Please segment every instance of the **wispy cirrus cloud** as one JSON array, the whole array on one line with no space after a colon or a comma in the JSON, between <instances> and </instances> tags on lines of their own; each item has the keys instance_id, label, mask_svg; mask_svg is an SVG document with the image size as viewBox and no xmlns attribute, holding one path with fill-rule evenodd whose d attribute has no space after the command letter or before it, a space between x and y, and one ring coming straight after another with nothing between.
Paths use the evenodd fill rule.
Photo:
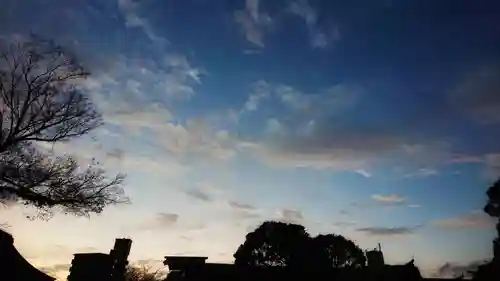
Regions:
<instances>
[{"instance_id":1,"label":"wispy cirrus cloud","mask_svg":"<svg viewBox=\"0 0 500 281\"><path fill-rule=\"evenodd\" d=\"M41 271L55 278L57 278L57 280L64 280L68 275L71 264L59 263L61 264L54 264L46 266L43 266L39 268Z\"/></svg>"},{"instance_id":2,"label":"wispy cirrus cloud","mask_svg":"<svg viewBox=\"0 0 500 281\"><path fill-rule=\"evenodd\" d=\"M376 124L372 126L343 126L341 121L343 116L355 110L358 101L366 90L359 85L342 84L331 86L314 93L305 93L292 86L260 80L253 85L253 90L250 94L241 112L249 114L262 108L271 109L278 108L283 109L280 116L267 119L264 125L267 133L267 139L247 141L239 140L240 146L250 150L268 165L283 167L305 167L343 171L352 171L367 177L372 176L373 163L393 164L398 166L413 164L400 173L408 175L411 173L426 176L434 175L438 171L430 168L441 164L451 156L448 145L437 140L416 139L403 131L393 130Z\"/></svg>"},{"instance_id":3,"label":"wispy cirrus cloud","mask_svg":"<svg viewBox=\"0 0 500 281\"><path fill-rule=\"evenodd\" d=\"M140 2L132 0L118 0L118 6L125 18L125 27L137 27L142 29L149 39L155 43L162 44L160 45L165 45L169 43L168 40L161 36L157 35L149 22L146 18L139 16Z\"/></svg>"},{"instance_id":4,"label":"wispy cirrus cloud","mask_svg":"<svg viewBox=\"0 0 500 281\"><path fill-rule=\"evenodd\" d=\"M167 212L158 212L158 213L143 219L139 222L138 222L133 225L127 227L127 232L136 231L151 231L151 230L155 231L167 229L173 229L179 226L179 214L175 213Z\"/></svg>"},{"instance_id":5,"label":"wispy cirrus cloud","mask_svg":"<svg viewBox=\"0 0 500 281\"><path fill-rule=\"evenodd\" d=\"M359 228L355 230L358 232L364 233L371 236L404 236L416 234L416 232L421 226L422 225L418 225L416 226L412 226L404 227L406 226L398 227L371 227Z\"/></svg>"},{"instance_id":6,"label":"wispy cirrus cloud","mask_svg":"<svg viewBox=\"0 0 500 281\"><path fill-rule=\"evenodd\" d=\"M432 176L436 176L438 173L439 172L435 169L431 168L421 168L416 171L405 174L404 177L408 178L412 178L419 177L424 178Z\"/></svg>"},{"instance_id":7,"label":"wispy cirrus cloud","mask_svg":"<svg viewBox=\"0 0 500 281\"><path fill-rule=\"evenodd\" d=\"M332 125L311 123L307 129L296 124L294 126L280 123L283 134L275 136L264 141L241 144L247 149L254 151L256 156L271 166L284 167L308 167L318 169L327 169L341 171L359 172L372 170L374 163L403 164L405 160L413 159L413 152L408 150L414 140L410 140L402 135L390 134L384 134L384 132L356 131L352 129L341 129ZM423 150L417 157L420 159L414 159L424 163L433 161L434 154L431 153L433 143L418 146L425 147L430 151Z\"/></svg>"},{"instance_id":8,"label":"wispy cirrus cloud","mask_svg":"<svg viewBox=\"0 0 500 281\"><path fill-rule=\"evenodd\" d=\"M261 218L261 214L258 209L254 206L247 203L231 200L230 199L227 203L232 210L234 215L239 219L256 219Z\"/></svg>"},{"instance_id":9,"label":"wispy cirrus cloud","mask_svg":"<svg viewBox=\"0 0 500 281\"><path fill-rule=\"evenodd\" d=\"M286 208L279 210L277 213L278 219L281 220L288 222L295 223L302 223L304 220L304 216L302 212L298 210L294 209L291 209Z\"/></svg>"},{"instance_id":10,"label":"wispy cirrus cloud","mask_svg":"<svg viewBox=\"0 0 500 281\"><path fill-rule=\"evenodd\" d=\"M122 107L131 107L131 105L142 105L146 102L153 103L151 96L155 94L162 98L155 102L165 102L182 101L190 99L195 93L194 87L200 83L200 77L205 71L198 67L194 67L188 61L186 57L179 54L172 54L168 53L163 55L163 60L159 60L155 61L148 58L135 58L124 55L116 55L97 65L89 66L94 75L85 80L81 87L89 91L93 94L93 98L101 105L109 105L110 101L114 105L118 102L119 107L107 107L106 110L115 109L116 112L124 109ZM119 98L114 94L119 92L121 94Z\"/></svg>"},{"instance_id":11,"label":"wispy cirrus cloud","mask_svg":"<svg viewBox=\"0 0 500 281\"><path fill-rule=\"evenodd\" d=\"M184 191L186 195L190 197L199 201L205 202L209 202L213 200L213 199L208 193L203 191L199 189L191 189Z\"/></svg>"},{"instance_id":12,"label":"wispy cirrus cloud","mask_svg":"<svg viewBox=\"0 0 500 281\"><path fill-rule=\"evenodd\" d=\"M357 85L344 84L334 85L312 93L306 93L295 87L280 83L272 83L262 79L252 83L250 92L247 100L243 106L242 111L256 111L261 106L272 105L277 104L285 107L289 113L300 114L306 118L323 117L327 114L332 115L338 115L345 113L346 109L353 107L364 92L363 88Z\"/></svg>"},{"instance_id":13,"label":"wispy cirrus cloud","mask_svg":"<svg viewBox=\"0 0 500 281\"><path fill-rule=\"evenodd\" d=\"M266 33L270 31L273 25L273 21L269 14L260 10L259 6L260 2L259 0L245 0L245 9L236 11L234 13L234 19L236 23L240 25L244 33L247 40L255 45L260 48L265 48L264 40Z\"/></svg>"},{"instance_id":14,"label":"wispy cirrus cloud","mask_svg":"<svg viewBox=\"0 0 500 281\"><path fill-rule=\"evenodd\" d=\"M363 88L357 85L341 84L328 87L316 93L305 93L291 86L282 84L275 86L275 93L285 106L293 110L301 113L310 115L316 112L324 114L327 110L332 114L344 113L346 108L348 109L355 105L363 92Z\"/></svg>"},{"instance_id":15,"label":"wispy cirrus cloud","mask_svg":"<svg viewBox=\"0 0 500 281\"><path fill-rule=\"evenodd\" d=\"M162 226L170 226L178 222L179 216L178 214L172 213L158 213L157 216L157 222Z\"/></svg>"},{"instance_id":16,"label":"wispy cirrus cloud","mask_svg":"<svg viewBox=\"0 0 500 281\"><path fill-rule=\"evenodd\" d=\"M374 194L373 196L372 194L372 199L378 202L385 204L400 204L404 203L407 199L406 197L399 195L395 194L385 195Z\"/></svg>"},{"instance_id":17,"label":"wispy cirrus cloud","mask_svg":"<svg viewBox=\"0 0 500 281\"><path fill-rule=\"evenodd\" d=\"M334 221L333 226L338 227L344 228L347 227L352 227L358 224L357 223L356 221L337 221L339 222L335 222Z\"/></svg>"},{"instance_id":18,"label":"wispy cirrus cloud","mask_svg":"<svg viewBox=\"0 0 500 281\"><path fill-rule=\"evenodd\" d=\"M243 106L241 110L242 113L246 111L253 111L257 110L261 102L266 99L270 97L272 89L270 84L268 83L264 80L260 80L253 83L251 88L251 92L249 95L247 100Z\"/></svg>"},{"instance_id":19,"label":"wispy cirrus cloud","mask_svg":"<svg viewBox=\"0 0 500 281\"><path fill-rule=\"evenodd\" d=\"M469 117L483 124L495 124L500 123L500 95L497 94L500 90L500 67L490 64L485 64L465 74L463 80L457 84L453 91L449 95L450 103L451 103Z\"/></svg>"},{"instance_id":20,"label":"wispy cirrus cloud","mask_svg":"<svg viewBox=\"0 0 500 281\"><path fill-rule=\"evenodd\" d=\"M299 119L294 122L285 119L281 121L275 120L273 126L274 130L266 130L275 134L268 134L268 139L241 143L244 149L252 151L254 156L270 166L277 167L305 167L323 170L346 171L357 173L366 177L372 176L378 164L387 168L394 167L393 171L403 178L410 173L417 173L422 172L422 166L443 167L450 155L446 147L442 148L442 143L429 140L411 138L402 133L381 131L351 127L347 128L321 120L319 122L311 121L301 123Z\"/></svg>"},{"instance_id":21,"label":"wispy cirrus cloud","mask_svg":"<svg viewBox=\"0 0 500 281\"><path fill-rule=\"evenodd\" d=\"M234 201L230 200L231 201L228 201L229 206L236 209L247 210L255 210L255 207L249 204L241 202Z\"/></svg>"},{"instance_id":22,"label":"wispy cirrus cloud","mask_svg":"<svg viewBox=\"0 0 500 281\"><path fill-rule=\"evenodd\" d=\"M319 26L318 21L318 11L311 6L308 0L299 0L291 3L289 8L289 12L303 19L308 29L309 35L309 41L310 45L314 48L319 48L323 49L326 48L334 42L340 40L341 34L338 26L333 26L327 33Z\"/></svg>"},{"instance_id":23,"label":"wispy cirrus cloud","mask_svg":"<svg viewBox=\"0 0 500 281\"><path fill-rule=\"evenodd\" d=\"M496 180L500 172L500 153L496 152L491 152L493 153L488 153L476 155L459 155L454 157L450 160L450 164L454 165L473 164L477 164L483 166L482 176L489 180Z\"/></svg>"},{"instance_id":24,"label":"wispy cirrus cloud","mask_svg":"<svg viewBox=\"0 0 500 281\"><path fill-rule=\"evenodd\" d=\"M495 219L480 211L474 211L469 214L452 218L444 219L437 220L433 221L433 224L439 227L447 229L473 228L494 228L496 224Z\"/></svg>"},{"instance_id":25,"label":"wispy cirrus cloud","mask_svg":"<svg viewBox=\"0 0 500 281\"><path fill-rule=\"evenodd\" d=\"M96 74L80 87L90 92L103 112L105 122L116 127L129 136L140 138L148 137L149 141L142 143L163 151L165 155L174 155L178 160L185 161L211 159L225 160L231 158L236 153L230 146L228 132L223 130L213 130L211 120L195 117L189 118L183 122L174 121L175 117L173 110L178 103L188 100L195 94L195 86L200 84L202 75L207 72L201 68L192 66L186 57L179 54L168 54L163 55L163 60L155 61L148 59L134 59L123 56L119 56L107 63L106 68L95 70Z\"/></svg>"}]
</instances>

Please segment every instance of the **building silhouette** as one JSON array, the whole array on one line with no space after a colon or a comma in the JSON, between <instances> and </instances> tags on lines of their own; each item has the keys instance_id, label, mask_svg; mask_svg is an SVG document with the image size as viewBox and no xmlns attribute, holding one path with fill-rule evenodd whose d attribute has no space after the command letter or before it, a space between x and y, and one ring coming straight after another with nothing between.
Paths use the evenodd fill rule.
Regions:
<instances>
[{"instance_id":1,"label":"building silhouette","mask_svg":"<svg viewBox=\"0 0 500 281\"><path fill-rule=\"evenodd\" d=\"M293 268L274 267L268 268L261 268L237 266L233 264L207 263L207 257L187 256L166 256L164 263L168 267L170 272L167 276L166 281L198 281L221 280L258 281L268 281L297 279L322 281L331 280L345 281L352 280L387 281L416 281L423 280L419 270L414 264L414 260L404 264L398 265L389 265L385 264L382 250L379 244L379 248L366 252L368 259L368 266L357 268L334 268L318 270L304 270Z\"/></svg>"},{"instance_id":2,"label":"building silhouette","mask_svg":"<svg viewBox=\"0 0 500 281\"><path fill-rule=\"evenodd\" d=\"M121 238L115 240L114 248L110 252L109 256L111 257L112 263L112 281L118 281L123 280L125 275L128 264L128 260L127 259L130 253L132 243L132 239L125 239Z\"/></svg>"},{"instance_id":3,"label":"building silhouette","mask_svg":"<svg viewBox=\"0 0 500 281\"><path fill-rule=\"evenodd\" d=\"M71 264L70 273L68 277L68 281L77 281L100 280L110 280L112 272L112 259L110 255L102 253L79 253L75 254Z\"/></svg>"},{"instance_id":4,"label":"building silhouette","mask_svg":"<svg viewBox=\"0 0 500 281\"><path fill-rule=\"evenodd\" d=\"M8 281L15 280L44 281L52 281L56 279L37 269L28 262L17 250L14 245L14 239L10 234L0 229L0 280L4 280Z\"/></svg>"},{"instance_id":5,"label":"building silhouette","mask_svg":"<svg viewBox=\"0 0 500 281\"><path fill-rule=\"evenodd\" d=\"M124 280L125 273L128 263L127 259L131 248L132 240L128 239L116 239L115 242L114 247L109 254L99 253L79 253L75 254L71 264L70 273L68 277L68 281L120 281Z\"/></svg>"},{"instance_id":6,"label":"building silhouette","mask_svg":"<svg viewBox=\"0 0 500 281\"><path fill-rule=\"evenodd\" d=\"M169 273L164 281L200 281L219 280L223 279L245 281L269 281L293 279L313 280L318 281L335 280L397 281L401 280L410 281L428 280L428 281L451 280L435 278L423 279L413 260L401 265L389 265L385 264L383 252L379 243L378 248L365 252L367 259L367 266L356 268L333 268L321 271L277 267L271 268L254 268L238 266L233 264L207 263L208 257L198 256L165 256L164 266L168 266ZM114 246L109 253L75 253L72 261L68 281L124 281L132 240L128 239L116 239ZM9 234L0 230L0 280L13 281L21 280L38 281L54 281L55 279L34 267L22 257L13 244L14 238Z\"/></svg>"},{"instance_id":7,"label":"building silhouette","mask_svg":"<svg viewBox=\"0 0 500 281\"><path fill-rule=\"evenodd\" d=\"M370 268L379 269L384 267L385 265L384 257L382 252L380 242L378 245L378 249L376 248L370 251L366 251L366 253L367 263Z\"/></svg>"}]
</instances>

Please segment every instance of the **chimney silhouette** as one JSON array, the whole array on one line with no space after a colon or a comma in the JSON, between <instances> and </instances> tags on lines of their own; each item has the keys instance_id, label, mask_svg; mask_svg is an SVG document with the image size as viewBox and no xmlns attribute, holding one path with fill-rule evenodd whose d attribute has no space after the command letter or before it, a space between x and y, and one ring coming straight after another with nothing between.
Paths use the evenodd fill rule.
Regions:
<instances>
[{"instance_id":1,"label":"chimney silhouette","mask_svg":"<svg viewBox=\"0 0 500 281\"><path fill-rule=\"evenodd\" d=\"M376 269L380 269L380 268L384 267L385 263L383 254L380 243L378 243L378 249L376 248L371 251L367 251L366 254L367 259L368 263L368 267Z\"/></svg>"},{"instance_id":2,"label":"chimney silhouette","mask_svg":"<svg viewBox=\"0 0 500 281\"><path fill-rule=\"evenodd\" d=\"M125 278L125 274L128 263L127 259L130 252L132 241L131 239L116 239L115 242L114 247L109 254L101 253L78 253L74 255L74 257L68 278L68 281L87 281L91 280L108 281L123 281Z\"/></svg>"},{"instance_id":3,"label":"chimney silhouette","mask_svg":"<svg viewBox=\"0 0 500 281\"><path fill-rule=\"evenodd\" d=\"M113 260L113 264L112 277L113 281L120 281L124 280L127 265L129 264L127 259L129 255L132 243L131 239L120 238L122 239L115 239L114 248L110 251L110 255Z\"/></svg>"}]
</instances>

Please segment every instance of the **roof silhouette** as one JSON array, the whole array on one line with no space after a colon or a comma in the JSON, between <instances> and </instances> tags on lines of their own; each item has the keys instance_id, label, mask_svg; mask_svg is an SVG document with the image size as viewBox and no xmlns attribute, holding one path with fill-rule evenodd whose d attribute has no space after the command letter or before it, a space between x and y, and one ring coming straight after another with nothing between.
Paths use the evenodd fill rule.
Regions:
<instances>
[{"instance_id":1,"label":"roof silhouette","mask_svg":"<svg viewBox=\"0 0 500 281\"><path fill-rule=\"evenodd\" d=\"M21 255L15 247L13 242L14 242L12 235L0 229L0 262L1 280L19 280L42 281L52 281L56 279L50 276L34 267Z\"/></svg>"}]
</instances>

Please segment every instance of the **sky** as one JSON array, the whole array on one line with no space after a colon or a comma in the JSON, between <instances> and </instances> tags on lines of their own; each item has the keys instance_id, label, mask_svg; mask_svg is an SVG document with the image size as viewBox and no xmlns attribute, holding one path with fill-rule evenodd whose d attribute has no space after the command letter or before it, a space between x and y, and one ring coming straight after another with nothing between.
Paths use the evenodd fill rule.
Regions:
<instances>
[{"instance_id":1,"label":"sky","mask_svg":"<svg viewBox=\"0 0 500 281\"><path fill-rule=\"evenodd\" d=\"M233 262L232 255L244 240L245 234L264 220L273 219L304 224L310 233L340 233L367 250L381 243L387 263L405 263L413 257L424 275L443 274L491 257L494 222L481 212L486 200L485 191L500 172L500 23L498 1L423 1L215 0L77 0L71 1L1 0L0 35L3 41L34 34L55 40L72 50L92 74L80 87L90 95L104 116L105 125L85 137L53 147L56 153L74 154L84 163L95 156L111 175L120 171L127 174L124 188L132 204L108 207L102 214L86 218L58 215L47 221L25 219L34 210L16 205L1 210L0 219L6 222L18 249L31 263L64 279L74 252L110 251L117 236L134 239L129 260L135 263L161 262L165 255L207 255L212 262Z\"/></svg>"}]
</instances>

